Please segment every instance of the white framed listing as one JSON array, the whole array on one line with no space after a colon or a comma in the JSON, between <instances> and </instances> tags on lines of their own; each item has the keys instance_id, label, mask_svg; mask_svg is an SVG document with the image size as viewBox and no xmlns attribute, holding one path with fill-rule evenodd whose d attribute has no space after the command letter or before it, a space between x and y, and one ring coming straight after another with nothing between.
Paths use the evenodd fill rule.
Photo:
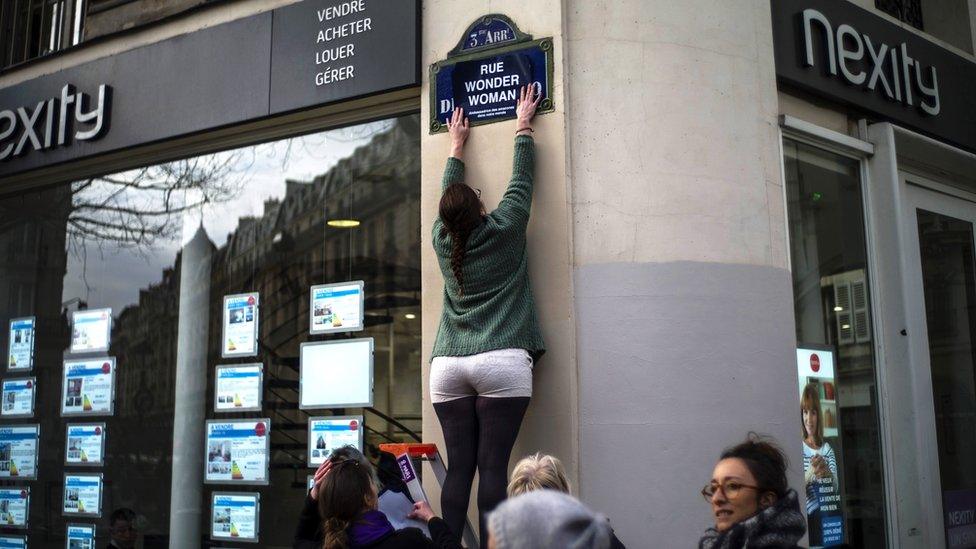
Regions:
<instances>
[{"instance_id":1,"label":"white framed listing","mask_svg":"<svg viewBox=\"0 0 976 549\"><path fill-rule=\"evenodd\" d=\"M310 290L310 334L320 334L357 331L364 330L364 281L352 281L339 283L312 286Z\"/></svg>"},{"instance_id":2,"label":"white framed listing","mask_svg":"<svg viewBox=\"0 0 976 549\"><path fill-rule=\"evenodd\" d=\"M89 524L69 523L66 527L66 549L95 549L95 524Z\"/></svg>"},{"instance_id":3,"label":"white framed listing","mask_svg":"<svg viewBox=\"0 0 976 549\"><path fill-rule=\"evenodd\" d=\"M0 489L0 527L26 529L28 525L30 494L30 486L16 486ZM0 544L0 548L4 547Z\"/></svg>"},{"instance_id":4,"label":"white framed listing","mask_svg":"<svg viewBox=\"0 0 976 549\"><path fill-rule=\"evenodd\" d=\"M35 317L25 317L10 320L8 336L7 368L11 371L28 371L32 369L34 356L35 322Z\"/></svg>"},{"instance_id":5,"label":"white framed listing","mask_svg":"<svg viewBox=\"0 0 976 549\"><path fill-rule=\"evenodd\" d=\"M26 536L6 535L0 535L0 549L27 549L27 540Z\"/></svg>"},{"instance_id":6,"label":"white framed listing","mask_svg":"<svg viewBox=\"0 0 976 549\"><path fill-rule=\"evenodd\" d=\"M374 341L372 337L346 340L301 343L300 356L299 408L304 409L314 409L360 407L371 407L373 403L373 387Z\"/></svg>"},{"instance_id":7,"label":"white framed listing","mask_svg":"<svg viewBox=\"0 0 976 549\"><path fill-rule=\"evenodd\" d=\"M206 425L206 438L207 458L205 464L205 483L248 484L265 485L269 484L270 418L257 419L229 420L207 420Z\"/></svg>"},{"instance_id":8,"label":"white framed listing","mask_svg":"<svg viewBox=\"0 0 976 549\"><path fill-rule=\"evenodd\" d=\"M310 417L308 421L308 467L317 467L330 457L333 450L346 446L353 446L361 452L363 448L364 435L363 416L342 416Z\"/></svg>"},{"instance_id":9,"label":"white framed listing","mask_svg":"<svg viewBox=\"0 0 976 549\"><path fill-rule=\"evenodd\" d=\"M258 363L244 364L218 365L215 370L214 412L260 411L262 407L263 377L264 364Z\"/></svg>"},{"instance_id":10,"label":"white framed listing","mask_svg":"<svg viewBox=\"0 0 976 549\"><path fill-rule=\"evenodd\" d=\"M39 446L39 424L31 425L0 425L0 478L36 479L37 475L38 450Z\"/></svg>"},{"instance_id":11,"label":"white framed listing","mask_svg":"<svg viewBox=\"0 0 976 549\"><path fill-rule=\"evenodd\" d=\"M104 458L106 435L105 423L86 423L84 424L68 424L66 427L65 464L81 466L104 466Z\"/></svg>"},{"instance_id":12,"label":"white framed listing","mask_svg":"<svg viewBox=\"0 0 976 549\"><path fill-rule=\"evenodd\" d=\"M114 357L99 357L101 358L65 360L63 369L61 407L61 416L86 415L114 415L114 385L116 362Z\"/></svg>"},{"instance_id":13,"label":"white framed listing","mask_svg":"<svg viewBox=\"0 0 976 549\"><path fill-rule=\"evenodd\" d=\"M221 354L222 358L255 356L258 352L259 316L259 292L253 292L244 294L230 295L223 297L222 322L222 333Z\"/></svg>"},{"instance_id":14,"label":"white framed listing","mask_svg":"<svg viewBox=\"0 0 976 549\"><path fill-rule=\"evenodd\" d=\"M211 515L211 539L216 541L227 540L255 543L259 542L260 493L224 492L214 492L212 496Z\"/></svg>"},{"instance_id":15,"label":"white framed listing","mask_svg":"<svg viewBox=\"0 0 976 549\"><path fill-rule=\"evenodd\" d=\"M5 418L26 417L33 417L36 391L36 377L28 378L6 378L0 384L0 416Z\"/></svg>"},{"instance_id":16,"label":"white framed listing","mask_svg":"<svg viewBox=\"0 0 976 549\"><path fill-rule=\"evenodd\" d=\"M103 486L103 473L65 473L64 480L63 505L62 509L65 516L101 517L101 510Z\"/></svg>"},{"instance_id":17,"label":"white framed listing","mask_svg":"<svg viewBox=\"0 0 976 549\"><path fill-rule=\"evenodd\" d=\"M72 312L72 330L70 348L70 353L83 353L104 352L109 350L112 324L112 311L110 307L105 309L80 310Z\"/></svg>"}]
</instances>

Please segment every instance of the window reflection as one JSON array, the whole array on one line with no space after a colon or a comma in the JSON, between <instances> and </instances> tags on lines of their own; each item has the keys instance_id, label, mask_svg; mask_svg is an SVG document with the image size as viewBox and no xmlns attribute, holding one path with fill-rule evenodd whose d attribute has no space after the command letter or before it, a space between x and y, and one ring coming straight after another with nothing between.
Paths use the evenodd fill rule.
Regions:
<instances>
[{"instance_id":1,"label":"window reflection","mask_svg":"<svg viewBox=\"0 0 976 549\"><path fill-rule=\"evenodd\" d=\"M38 380L36 415L17 423L41 423L40 477L32 486L30 546L63 546L66 520L61 512L66 420L58 415L63 360L67 355L70 311L111 306L114 326L109 354L117 359L115 416L90 419L106 422L105 494L99 526L99 546L109 539L109 517L116 509L132 508L138 516L132 521L145 547L168 546L173 517L170 503L180 501L195 512L202 543L208 534L210 492L220 489L258 491L267 504L262 506L261 546L289 548L296 518L305 494L307 412L298 410L298 348L303 341L372 336L375 340L375 412L365 413L367 450L385 441L411 440L421 430L420 345L420 161L418 116L412 115L85 180L0 200L0 315L5 349L8 319L32 315L38 318L34 375ZM271 421L270 486L246 487L201 484L205 455L189 468L198 479L184 482L179 464L202 439L203 420L215 418L269 417ZM365 281L365 330L349 335L309 336L309 286L348 280ZM261 294L259 356L224 360L220 358L221 301L224 295L255 291ZM257 361L266 365L262 412L219 414L213 413L214 366ZM356 220L357 226L334 226L330 220ZM190 383L180 382L179 367L192 376ZM332 410L336 414L360 414L360 410ZM315 410L310 415L328 415L331 411Z\"/></svg>"},{"instance_id":2,"label":"window reflection","mask_svg":"<svg viewBox=\"0 0 976 549\"><path fill-rule=\"evenodd\" d=\"M800 347L830 348L836 355L835 387L824 387L820 396L824 438L835 453L843 514L843 528L846 542L856 547L885 547L884 493L876 383L876 364L872 340L871 313L859 162L792 141L784 140L785 167L797 341ZM820 533L816 526L811 528L811 546L818 545ZM803 432L798 408L798 434Z\"/></svg>"}]
</instances>

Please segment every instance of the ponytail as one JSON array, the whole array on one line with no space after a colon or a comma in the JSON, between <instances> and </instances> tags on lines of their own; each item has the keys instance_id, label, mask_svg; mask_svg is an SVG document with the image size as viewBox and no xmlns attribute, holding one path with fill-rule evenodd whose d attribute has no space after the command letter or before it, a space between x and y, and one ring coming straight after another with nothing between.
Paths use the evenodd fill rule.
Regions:
<instances>
[{"instance_id":1,"label":"ponytail","mask_svg":"<svg viewBox=\"0 0 976 549\"><path fill-rule=\"evenodd\" d=\"M472 188L463 183L451 183L444 191L439 204L439 215L444 227L444 234L451 236L451 249L450 262L451 270L457 284L459 297L464 295L463 263L465 257L468 238L473 230L482 223L482 215L483 207L478 196Z\"/></svg>"},{"instance_id":2,"label":"ponytail","mask_svg":"<svg viewBox=\"0 0 976 549\"><path fill-rule=\"evenodd\" d=\"M351 522L348 521L333 517L325 520L323 524L324 538L323 549L349 549L349 544L348 535L346 531Z\"/></svg>"},{"instance_id":3,"label":"ponytail","mask_svg":"<svg viewBox=\"0 0 976 549\"><path fill-rule=\"evenodd\" d=\"M463 263L466 251L466 246L470 231L458 231L450 233L452 243L450 261L451 269L457 283L459 296L464 296Z\"/></svg>"}]
</instances>

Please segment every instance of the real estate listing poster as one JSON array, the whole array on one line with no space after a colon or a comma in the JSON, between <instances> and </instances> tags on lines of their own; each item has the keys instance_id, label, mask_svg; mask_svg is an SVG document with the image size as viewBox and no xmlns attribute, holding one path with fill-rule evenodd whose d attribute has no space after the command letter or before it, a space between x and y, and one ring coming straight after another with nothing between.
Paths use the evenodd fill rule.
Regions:
<instances>
[{"instance_id":1,"label":"real estate listing poster","mask_svg":"<svg viewBox=\"0 0 976 549\"><path fill-rule=\"evenodd\" d=\"M63 416L76 415L112 415L114 407L114 378L116 363L114 357L103 357L99 358L66 360L64 364L62 386L61 412Z\"/></svg>"},{"instance_id":2,"label":"real estate listing poster","mask_svg":"<svg viewBox=\"0 0 976 549\"><path fill-rule=\"evenodd\" d=\"M29 513L30 487L25 486L21 487L0 488L0 526L14 528L27 528Z\"/></svg>"},{"instance_id":3,"label":"real estate listing poster","mask_svg":"<svg viewBox=\"0 0 976 549\"><path fill-rule=\"evenodd\" d=\"M310 288L310 334L318 334L364 330L364 281L354 281L334 284L318 285Z\"/></svg>"},{"instance_id":4,"label":"real estate listing poster","mask_svg":"<svg viewBox=\"0 0 976 549\"><path fill-rule=\"evenodd\" d=\"M112 324L112 312L110 308L89 310L80 310L72 313L72 331L70 347L70 353L104 352L109 350Z\"/></svg>"},{"instance_id":5,"label":"real estate listing poster","mask_svg":"<svg viewBox=\"0 0 976 549\"><path fill-rule=\"evenodd\" d=\"M27 540L26 536L22 536L0 535L0 549L27 549Z\"/></svg>"},{"instance_id":6,"label":"real estate listing poster","mask_svg":"<svg viewBox=\"0 0 976 549\"><path fill-rule=\"evenodd\" d=\"M345 446L353 446L362 452L363 446L363 416L331 416L329 417L310 417L308 425L308 466L315 467L321 465L331 454L333 450Z\"/></svg>"},{"instance_id":7,"label":"real estate listing poster","mask_svg":"<svg viewBox=\"0 0 976 549\"><path fill-rule=\"evenodd\" d=\"M100 466L104 464L104 453L106 432L104 423L93 423L89 424L68 424L66 428L66 454L65 461L66 465L91 466Z\"/></svg>"},{"instance_id":8,"label":"real estate listing poster","mask_svg":"<svg viewBox=\"0 0 976 549\"><path fill-rule=\"evenodd\" d=\"M215 412L251 411L260 411L262 407L263 375L263 364L257 363L253 364L231 365L221 365L216 368L215 383L214 408Z\"/></svg>"},{"instance_id":9,"label":"real estate listing poster","mask_svg":"<svg viewBox=\"0 0 976 549\"><path fill-rule=\"evenodd\" d=\"M64 479L63 514L67 516L80 516L101 517L103 478L101 473L66 473Z\"/></svg>"},{"instance_id":10,"label":"real estate listing poster","mask_svg":"<svg viewBox=\"0 0 976 549\"><path fill-rule=\"evenodd\" d=\"M95 549L95 525L91 524L68 524L66 534L66 549Z\"/></svg>"},{"instance_id":11,"label":"real estate listing poster","mask_svg":"<svg viewBox=\"0 0 976 549\"><path fill-rule=\"evenodd\" d=\"M39 441L39 425L8 425L0 426L0 478L36 479L37 469Z\"/></svg>"},{"instance_id":12,"label":"real estate listing poster","mask_svg":"<svg viewBox=\"0 0 976 549\"><path fill-rule=\"evenodd\" d=\"M269 455L270 449L270 419L256 419L217 421L213 420L207 421L206 432L207 461L205 465L205 483L251 484L268 484Z\"/></svg>"},{"instance_id":13,"label":"real estate listing poster","mask_svg":"<svg viewBox=\"0 0 976 549\"><path fill-rule=\"evenodd\" d=\"M36 378L26 378L4 379L0 385L0 417L33 417L36 388Z\"/></svg>"},{"instance_id":14,"label":"real estate listing poster","mask_svg":"<svg viewBox=\"0 0 976 549\"><path fill-rule=\"evenodd\" d=\"M243 542L258 542L259 513L260 497L259 493L238 493L216 492L212 494L211 533L211 538L215 540L229 540Z\"/></svg>"},{"instance_id":15,"label":"real estate listing poster","mask_svg":"<svg viewBox=\"0 0 976 549\"><path fill-rule=\"evenodd\" d=\"M10 371L29 371L33 366L35 323L35 317L12 319L9 324L8 341L7 366Z\"/></svg>"},{"instance_id":16,"label":"real estate listing poster","mask_svg":"<svg viewBox=\"0 0 976 549\"><path fill-rule=\"evenodd\" d=\"M302 343L300 347L300 391L299 406L303 409L370 407L373 403L373 372L374 346L372 337L332 341Z\"/></svg>"},{"instance_id":17,"label":"real estate listing poster","mask_svg":"<svg viewBox=\"0 0 976 549\"><path fill-rule=\"evenodd\" d=\"M225 296L223 301L222 344L221 350L223 358L254 356L258 353L259 293L255 292L244 294Z\"/></svg>"},{"instance_id":18,"label":"real estate listing poster","mask_svg":"<svg viewBox=\"0 0 976 549\"><path fill-rule=\"evenodd\" d=\"M837 389L835 382L835 355L831 347L805 346L797 349L797 368L799 381L800 415L803 437L802 446L809 542L811 547L829 547L843 544L845 539L843 511L838 473L839 454Z\"/></svg>"}]
</instances>

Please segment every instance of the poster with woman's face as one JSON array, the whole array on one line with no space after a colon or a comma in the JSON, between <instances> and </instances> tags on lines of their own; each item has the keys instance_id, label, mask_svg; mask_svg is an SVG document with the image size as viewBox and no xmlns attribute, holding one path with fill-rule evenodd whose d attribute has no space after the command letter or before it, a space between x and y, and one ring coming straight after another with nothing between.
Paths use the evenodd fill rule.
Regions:
<instances>
[{"instance_id":1,"label":"poster with woman's face","mask_svg":"<svg viewBox=\"0 0 976 549\"><path fill-rule=\"evenodd\" d=\"M837 394L834 375L834 352L827 349L797 348L797 366L799 385L799 420L802 437L804 477L809 540L811 547L828 547L844 543L843 509L838 478L838 465L839 457L832 445L832 441L836 444L838 429L838 417Z\"/></svg>"}]
</instances>

